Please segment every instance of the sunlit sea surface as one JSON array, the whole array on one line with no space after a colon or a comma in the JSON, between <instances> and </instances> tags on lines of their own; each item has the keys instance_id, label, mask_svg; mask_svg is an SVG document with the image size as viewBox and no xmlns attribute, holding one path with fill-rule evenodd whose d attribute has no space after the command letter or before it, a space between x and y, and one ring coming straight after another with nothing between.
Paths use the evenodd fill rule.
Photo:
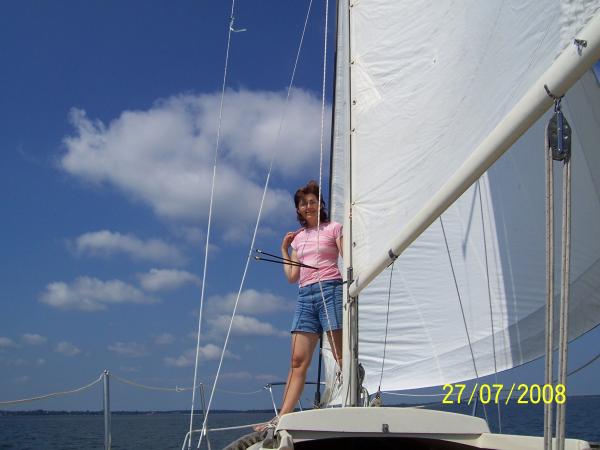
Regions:
<instances>
[{"instance_id":1,"label":"sunlit sea surface","mask_svg":"<svg viewBox=\"0 0 600 450\"><path fill-rule=\"evenodd\" d=\"M57 450L78 449L104 449L104 421L102 415L71 415L0 415L0 449L38 450L43 449ZM112 414L112 449L151 450L180 449L189 426L189 415L181 413L151 413L147 414ZM569 399L567 410L567 436L600 443L600 397L579 397ZM508 434L524 434L541 436L543 432L543 407L539 405L522 405L510 404L501 408L502 432ZM209 428L217 428L262 422L272 418L272 413L245 412L241 413L215 413L209 416ZM249 429L208 433L212 449L221 449L239 437L250 432ZM490 427L493 431L498 432L497 406L487 405L487 413ZM435 409L468 413L471 410L436 406ZM482 417L484 413L480 406L477 415ZM204 442L202 448L208 448ZM196 448L196 440L192 448Z\"/></svg>"}]
</instances>

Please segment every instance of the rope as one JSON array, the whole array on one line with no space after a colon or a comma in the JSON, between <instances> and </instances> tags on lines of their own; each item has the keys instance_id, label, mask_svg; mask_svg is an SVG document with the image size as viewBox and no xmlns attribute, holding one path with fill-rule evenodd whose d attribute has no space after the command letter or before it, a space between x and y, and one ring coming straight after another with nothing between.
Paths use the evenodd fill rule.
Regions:
<instances>
[{"instance_id":1,"label":"rope","mask_svg":"<svg viewBox=\"0 0 600 450\"><path fill-rule=\"evenodd\" d=\"M461 313L463 320L464 325L469 348L471 354L473 365L477 383L479 382L479 377L477 369L473 350L469 332L463 306L459 288L449 248L449 246L443 223L442 215L440 215L439 218L443 234L445 244L447 252L455 286L459 303ZM484 403L483 408L486 422L488 422L487 411Z\"/></svg>"},{"instance_id":2,"label":"rope","mask_svg":"<svg viewBox=\"0 0 600 450\"><path fill-rule=\"evenodd\" d=\"M566 385L567 371L568 345L568 319L569 313L568 309L570 289L570 249L571 245L570 238L571 204L571 169L570 156L564 160L563 173L563 195L562 234L562 277L560 315L559 360L559 376L558 380L559 384ZM557 406L557 433L558 449L563 450L565 437L566 406L564 403Z\"/></svg>"},{"instance_id":3,"label":"rope","mask_svg":"<svg viewBox=\"0 0 600 450\"><path fill-rule=\"evenodd\" d=\"M546 173L546 297L546 319L545 342L545 384L553 384L554 350L553 346L554 336L554 225L553 221L554 215L554 184L552 150L549 142L545 137L545 151L546 159L545 163ZM552 402L544 403L544 450L552 450L553 424L552 426L553 412L553 406Z\"/></svg>"},{"instance_id":4,"label":"rope","mask_svg":"<svg viewBox=\"0 0 600 450\"><path fill-rule=\"evenodd\" d=\"M190 387L180 387L170 388L150 386L146 385L122 378L111 373L111 377L114 378L123 383L128 384L133 386L150 390L161 391L167 391L178 392L189 391L193 389ZM263 387L263 388L253 391L248 392L234 391L221 389L217 389L218 392L234 395L254 395L263 392L267 388ZM204 383L200 383L194 388L196 389L200 388Z\"/></svg>"},{"instance_id":5,"label":"rope","mask_svg":"<svg viewBox=\"0 0 600 450\"><path fill-rule=\"evenodd\" d=\"M217 160L219 149L222 115L228 68L230 47L231 43L231 34L235 31L233 27L234 19L234 12L235 0L232 0L231 8L230 21L228 29L228 35L222 86L219 110L217 132L214 155L213 166L213 172L210 198L204 258L200 302L200 307L198 323L197 344L196 350L193 381L192 386L196 386L197 382L200 347L200 341L206 280L209 247L212 216L212 212L214 197L214 190L216 178ZM192 400L190 412L190 422L189 426L190 434L193 427L193 418L195 406L195 396L196 390L192 388ZM191 439L188 446L188 449L191 445Z\"/></svg>"},{"instance_id":6,"label":"rope","mask_svg":"<svg viewBox=\"0 0 600 450\"><path fill-rule=\"evenodd\" d=\"M319 286L324 308L329 330L329 335L333 344L331 346L333 351L335 363L336 367L340 368L338 361L339 361L339 356L338 356L335 344L333 337L333 332L331 323L329 317L326 303L322 286L320 279L318 280ZM319 239L319 237L316 238Z\"/></svg>"},{"instance_id":7,"label":"rope","mask_svg":"<svg viewBox=\"0 0 600 450\"><path fill-rule=\"evenodd\" d=\"M221 431L234 430L248 428L260 425L260 423L255 423L251 424L236 426L229 427L215 428L208 429L207 431ZM197 432L202 430L193 430Z\"/></svg>"},{"instance_id":8,"label":"rope","mask_svg":"<svg viewBox=\"0 0 600 450\"><path fill-rule=\"evenodd\" d=\"M329 0L325 0L325 19L324 32L322 81L321 112L320 141L319 172L318 184L319 188L319 192L317 222L317 266L319 265L320 257L320 226L322 189L324 142L325 112L326 86L327 39L328 33ZM333 331L323 290L320 274L317 272L319 288L328 326L328 331L324 333L329 336L336 369L341 370L339 362L340 358L338 353L333 335Z\"/></svg>"},{"instance_id":9,"label":"rope","mask_svg":"<svg viewBox=\"0 0 600 450\"><path fill-rule=\"evenodd\" d=\"M233 322L241 295L255 243L257 233L268 188L276 153L274 152L271 158L267 174L254 230L242 277L234 306L230 322L221 354L217 370L203 424L202 429L206 431L206 424L214 396L227 346L230 336ZM276 138L277 143L280 138L283 123L285 119L299 58L303 42L311 6L313 1L311 0L308 10L298 49L290 82L288 88L282 118L279 124L278 132ZM198 443L198 448L202 441L202 433Z\"/></svg>"},{"instance_id":10,"label":"rope","mask_svg":"<svg viewBox=\"0 0 600 450\"><path fill-rule=\"evenodd\" d=\"M261 389L255 391L247 392L230 391L230 390L217 389L217 391L228 394L237 395L255 395L255 394L263 392L265 388L261 388Z\"/></svg>"},{"instance_id":11,"label":"rope","mask_svg":"<svg viewBox=\"0 0 600 450\"><path fill-rule=\"evenodd\" d=\"M192 433L199 433L203 431L208 432L225 431L243 429L247 428L251 428L262 424L260 423L255 423L251 424L237 426L217 428L213 428L206 430L201 429L191 430L187 433L184 439L184 443L182 447L182 450L185 448L185 444L189 441L191 444L191 437Z\"/></svg>"},{"instance_id":12,"label":"rope","mask_svg":"<svg viewBox=\"0 0 600 450\"><path fill-rule=\"evenodd\" d=\"M86 385L72 390L56 392L39 396L29 398L13 400L9 401L0 401L0 405L4 406L11 405L20 404L40 400L62 396L71 394L79 392L89 388L101 382L103 378L104 374L101 374L97 379Z\"/></svg>"},{"instance_id":13,"label":"rope","mask_svg":"<svg viewBox=\"0 0 600 450\"><path fill-rule=\"evenodd\" d=\"M496 347L495 340L495 334L493 316L492 299L490 283L487 244L485 223L483 211L483 206L480 180L477 180L477 188L479 200L481 217L483 240L485 259L486 276L490 315L490 319L492 340L492 344L494 365L494 377L496 384L498 384ZM498 417L499 433L502 433L502 425L500 403L498 401L496 405L497 407Z\"/></svg>"},{"instance_id":14,"label":"rope","mask_svg":"<svg viewBox=\"0 0 600 450\"><path fill-rule=\"evenodd\" d=\"M193 389L190 387L179 387L177 386L174 388L159 387L146 385L126 379L113 374L111 374L111 378L113 378L125 384L144 389L157 391L174 392L180 392L189 391ZM203 385L203 383L199 383L194 389L197 389Z\"/></svg>"},{"instance_id":15,"label":"rope","mask_svg":"<svg viewBox=\"0 0 600 450\"><path fill-rule=\"evenodd\" d=\"M383 377L385 361L386 352L387 344L388 328L389 318L389 312L391 296L392 281L393 271L395 260L391 266L389 282L388 293L388 297L386 317L383 354L381 371L380 378L377 395L381 394L381 386Z\"/></svg>"}]
</instances>

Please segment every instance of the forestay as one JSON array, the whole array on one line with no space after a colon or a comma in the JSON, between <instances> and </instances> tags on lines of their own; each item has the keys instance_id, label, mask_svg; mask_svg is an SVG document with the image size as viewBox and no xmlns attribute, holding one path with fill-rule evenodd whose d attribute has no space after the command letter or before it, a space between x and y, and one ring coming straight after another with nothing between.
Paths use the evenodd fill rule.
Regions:
<instances>
[{"instance_id":1,"label":"forestay","mask_svg":"<svg viewBox=\"0 0 600 450\"><path fill-rule=\"evenodd\" d=\"M343 202L348 147L343 140L351 133L352 266L357 277L376 256L388 250L391 239L444 183L550 65L598 9L599 1L572 1L418 2L359 0L350 7L350 73L338 70L337 91L350 80L350 96L336 95L336 119L347 133L334 128L332 205L335 219L343 222L343 212L337 206ZM544 348L545 262L544 220L544 118L537 123L493 167L442 216L449 249L448 253L439 219L395 262L385 367L382 390L416 388L475 378L475 365L479 376L494 372L494 345L497 370L505 370L543 355ZM588 72L567 94L562 107L573 129L573 202L570 336L577 337L600 322L600 240L596 237L600 214L600 91L594 75ZM377 388L381 369L390 268L386 269L359 295L359 359L367 371L366 386L371 392ZM467 330L476 356L473 363L468 345ZM466 330L461 313L459 295L466 315Z\"/></svg>"}]
</instances>

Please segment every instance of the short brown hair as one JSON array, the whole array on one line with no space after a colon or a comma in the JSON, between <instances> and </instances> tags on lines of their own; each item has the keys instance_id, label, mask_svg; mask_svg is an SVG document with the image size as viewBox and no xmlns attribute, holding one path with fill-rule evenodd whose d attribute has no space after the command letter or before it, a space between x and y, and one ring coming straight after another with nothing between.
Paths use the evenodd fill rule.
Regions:
<instances>
[{"instance_id":1,"label":"short brown hair","mask_svg":"<svg viewBox=\"0 0 600 450\"><path fill-rule=\"evenodd\" d=\"M322 198L320 194L320 189L318 184L315 180L310 180L306 185L302 187L297 190L294 196L294 201L296 209L297 215L297 219L302 226L308 225L304 219L298 211L300 202L306 195L311 194L315 195L319 199L320 203L320 223L329 222L328 214L325 208L325 203Z\"/></svg>"}]
</instances>

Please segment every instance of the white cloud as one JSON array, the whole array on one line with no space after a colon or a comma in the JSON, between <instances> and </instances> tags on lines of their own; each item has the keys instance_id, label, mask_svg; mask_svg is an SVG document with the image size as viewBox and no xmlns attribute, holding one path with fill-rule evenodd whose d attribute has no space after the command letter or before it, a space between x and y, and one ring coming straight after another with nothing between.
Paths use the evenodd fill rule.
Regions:
<instances>
[{"instance_id":1,"label":"white cloud","mask_svg":"<svg viewBox=\"0 0 600 450\"><path fill-rule=\"evenodd\" d=\"M26 333L22 335L22 340L28 344L33 345L38 345L43 344L47 342L47 338L38 334L28 333Z\"/></svg>"},{"instance_id":2,"label":"white cloud","mask_svg":"<svg viewBox=\"0 0 600 450\"><path fill-rule=\"evenodd\" d=\"M64 309L74 309L86 311L106 310L107 305L121 303L156 303L156 299L149 297L137 288L119 280L104 281L89 277L80 277L71 283L59 282L54 282L47 285L45 290L40 297L40 301L54 307Z\"/></svg>"},{"instance_id":3,"label":"white cloud","mask_svg":"<svg viewBox=\"0 0 600 450\"><path fill-rule=\"evenodd\" d=\"M87 182L115 186L133 200L147 204L159 216L193 224L206 219L210 197L219 94L175 96L159 102L147 111L126 111L108 124L88 118L83 110L72 109L70 119L75 131L63 140L66 150L60 162L63 170ZM236 238L255 221L264 181L265 171L274 150L279 150L275 167L287 177L304 181L316 173L320 135L320 101L314 95L297 89L290 100L280 140L275 141L285 102L285 93L242 91L227 91L222 124L213 217L226 237ZM286 208L292 211L290 194L282 190L270 189L264 208L265 217L281 216L281 211Z\"/></svg>"},{"instance_id":4,"label":"white cloud","mask_svg":"<svg viewBox=\"0 0 600 450\"><path fill-rule=\"evenodd\" d=\"M81 353L80 349L74 345L66 341L60 341L56 346L54 351L58 353L62 354L66 356L75 356Z\"/></svg>"},{"instance_id":5,"label":"white cloud","mask_svg":"<svg viewBox=\"0 0 600 450\"><path fill-rule=\"evenodd\" d=\"M3 348L17 347L16 346L16 345L12 339L5 337L0 337L0 349Z\"/></svg>"},{"instance_id":6,"label":"white cloud","mask_svg":"<svg viewBox=\"0 0 600 450\"><path fill-rule=\"evenodd\" d=\"M183 270L169 269L151 269L148 273L139 275L141 286L147 291L174 290L186 284L191 283L199 285L201 281L199 277L189 272Z\"/></svg>"},{"instance_id":7,"label":"white cloud","mask_svg":"<svg viewBox=\"0 0 600 450\"><path fill-rule=\"evenodd\" d=\"M273 336L284 337L289 335L288 332L276 329L272 324L266 322L262 322L253 317L241 315L237 314L234 319L232 329L232 334L239 336ZM225 333L229 326L230 320L230 316L224 315L220 315L208 320L212 326L212 334Z\"/></svg>"},{"instance_id":8,"label":"white cloud","mask_svg":"<svg viewBox=\"0 0 600 450\"><path fill-rule=\"evenodd\" d=\"M16 377L14 380L15 383L22 384L26 383L30 381L30 377L26 375L24 375L22 376Z\"/></svg>"},{"instance_id":9,"label":"white cloud","mask_svg":"<svg viewBox=\"0 0 600 450\"><path fill-rule=\"evenodd\" d=\"M167 345L172 343L175 341L175 337L172 334L168 333L163 333L155 337L155 341L154 342L159 345Z\"/></svg>"},{"instance_id":10,"label":"white cloud","mask_svg":"<svg viewBox=\"0 0 600 450\"><path fill-rule=\"evenodd\" d=\"M41 366L45 364L46 360L43 358L39 357L33 360L28 360L21 357L18 357L18 358L12 361L5 361L6 365L9 366L19 367L28 366Z\"/></svg>"},{"instance_id":11,"label":"white cloud","mask_svg":"<svg viewBox=\"0 0 600 450\"><path fill-rule=\"evenodd\" d=\"M101 230L99 231L85 233L75 239L73 245L77 253L82 255L103 256L110 256L121 253L127 255L135 260L151 261L178 264L184 264L185 258L177 248L158 239L149 239L144 241L130 234L125 235L117 232L112 232L108 230Z\"/></svg>"},{"instance_id":12,"label":"white cloud","mask_svg":"<svg viewBox=\"0 0 600 450\"><path fill-rule=\"evenodd\" d=\"M130 357L141 357L146 355L147 353L144 345L133 342L117 342L108 346L108 350L118 354L118 355Z\"/></svg>"},{"instance_id":13,"label":"white cloud","mask_svg":"<svg viewBox=\"0 0 600 450\"><path fill-rule=\"evenodd\" d=\"M265 314L276 313L282 311L288 311L294 308L295 302L286 299L266 291L261 292L253 289L247 289L242 292L238 305L237 312L244 314ZM232 313L237 295L237 292L233 292L223 296L216 295L210 297L208 300L211 310L227 313Z\"/></svg>"},{"instance_id":14,"label":"white cloud","mask_svg":"<svg viewBox=\"0 0 600 450\"><path fill-rule=\"evenodd\" d=\"M285 122L278 142L277 136L285 108L285 92L268 92L228 91L225 99L223 120L221 126L221 135L224 146L229 149L229 156L239 164L260 163L262 167L267 167L273 154L277 152L276 169L288 176L297 176L304 170L318 167L318 149L320 148L321 100L309 92L297 89L293 91L285 113ZM199 117L201 128L216 135L216 124L214 112L218 110L219 94L200 98L207 112ZM329 130L325 130L325 136L329 136Z\"/></svg>"},{"instance_id":15,"label":"white cloud","mask_svg":"<svg viewBox=\"0 0 600 450\"><path fill-rule=\"evenodd\" d=\"M168 357L164 358L164 361L167 366L178 367L191 367L195 364L196 350L194 349L189 349L179 356L173 357ZM218 360L221 355L222 349L214 344L209 344L200 347L199 354L200 360L208 361L209 360ZM239 358L228 350L226 350L225 355L226 358L232 358L236 359Z\"/></svg>"},{"instance_id":16,"label":"white cloud","mask_svg":"<svg viewBox=\"0 0 600 450\"><path fill-rule=\"evenodd\" d=\"M206 236L205 231L197 227L189 226L179 226L173 229L173 233L177 236L183 239L192 244L200 244L205 242Z\"/></svg>"}]
</instances>

